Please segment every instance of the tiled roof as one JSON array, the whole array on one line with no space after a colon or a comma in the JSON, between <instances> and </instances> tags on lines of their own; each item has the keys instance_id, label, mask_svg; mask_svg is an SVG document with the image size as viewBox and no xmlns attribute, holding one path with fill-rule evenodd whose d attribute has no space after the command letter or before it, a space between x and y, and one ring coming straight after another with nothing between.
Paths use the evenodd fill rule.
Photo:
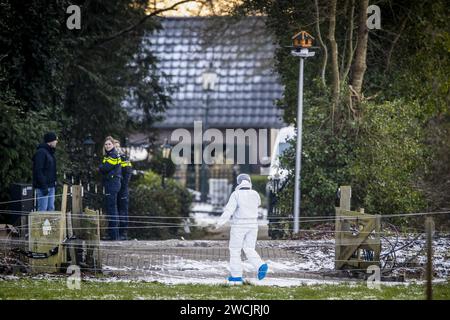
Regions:
<instances>
[{"instance_id":1,"label":"tiled roof","mask_svg":"<svg viewBox=\"0 0 450 320\"><path fill-rule=\"evenodd\" d=\"M194 120L202 120L205 112L206 95L202 88L202 74L211 62L218 76L215 91L211 92L208 107L208 123L210 127L223 128L277 128L282 126L281 113L274 102L281 97L283 89L274 70L274 48L273 39L266 29L263 17L248 17L236 21L229 18L193 18L165 18L161 20L163 29L148 36L150 44L158 59L161 71L170 76L170 83L178 88L172 96L173 102L165 114L165 120L154 126L161 128L192 127Z\"/></svg>"}]
</instances>

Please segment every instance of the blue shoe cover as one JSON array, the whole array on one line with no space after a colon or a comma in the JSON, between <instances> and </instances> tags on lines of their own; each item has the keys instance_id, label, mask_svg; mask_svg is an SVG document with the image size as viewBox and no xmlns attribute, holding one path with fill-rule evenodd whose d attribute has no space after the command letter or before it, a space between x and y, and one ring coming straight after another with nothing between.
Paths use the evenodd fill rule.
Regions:
<instances>
[{"instance_id":1,"label":"blue shoe cover","mask_svg":"<svg viewBox=\"0 0 450 320\"><path fill-rule=\"evenodd\" d=\"M265 264L262 264L258 270L258 279L260 280L264 279L268 270L268 266L265 262Z\"/></svg>"},{"instance_id":2,"label":"blue shoe cover","mask_svg":"<svg viewBox=\"0 0 450 320\"><path fill-rule=\"evenodd\" d=\"M243 278L241 277L231 277L231 275L228 279L229 282L234 282L238 283L236 282L241 282L241 283L243 282Z\"/></svg>"}]
</instances>

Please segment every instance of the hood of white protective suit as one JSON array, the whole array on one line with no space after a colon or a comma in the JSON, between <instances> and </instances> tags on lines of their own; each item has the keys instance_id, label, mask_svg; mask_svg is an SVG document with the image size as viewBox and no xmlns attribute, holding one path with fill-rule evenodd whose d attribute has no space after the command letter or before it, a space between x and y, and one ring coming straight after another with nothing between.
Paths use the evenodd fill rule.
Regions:
<instances>
[{"instance_id":1,"label":"hood of white protective suit","mask_svg":"<svg viewBox=\"0 0 450 320\"><path fill-rule=\"evenodd\" d=\"M250 188L251 190L252 186L251 182L247 181L248 180L243 180L235 189L235 190L239 190L243 188Z\"/></svg>"}]
</instances>

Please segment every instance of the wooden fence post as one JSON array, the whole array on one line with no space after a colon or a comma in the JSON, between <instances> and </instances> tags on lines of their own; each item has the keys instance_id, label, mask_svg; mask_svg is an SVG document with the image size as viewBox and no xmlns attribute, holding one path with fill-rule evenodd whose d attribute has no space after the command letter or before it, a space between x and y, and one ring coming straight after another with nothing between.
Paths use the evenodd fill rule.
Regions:
<instances>
[{"instance_id":1,"label":"wooden fence post","mask_svg":"<svg viewBox=\"0 0 450 320\"><path fill-rule=\"evenodd\" d=\"M350 211L351 203L351 186L341 186L340 189L340 209Z\"/></svg>"},{"instance_id":2,"label":"wooden fence post","mask_svg":"<svg viewBox=\"0 0 450 320\"><path fill-rule=\"evenodd\" d=\"M79 185L74 185L72 188L72 213L75 217L78 215L82 214L82 187Z\"/></svg>"}]
</instances>

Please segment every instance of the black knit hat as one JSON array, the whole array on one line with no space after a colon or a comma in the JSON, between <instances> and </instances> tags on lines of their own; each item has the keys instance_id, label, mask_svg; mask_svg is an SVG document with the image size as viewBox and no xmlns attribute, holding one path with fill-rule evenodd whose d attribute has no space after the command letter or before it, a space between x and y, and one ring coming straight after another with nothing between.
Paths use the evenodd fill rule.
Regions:
<instances>
[{"instance_id":1,"label":"black knit hat","mask_svg":"<svg viewBox=\"0 0 450 320\"><path fill-rule=\"evenodd\" d=\"M44 142L47 143L57 140L57 137L55 133L53 132L49 132L44 135Z\"/></svg>"}]
</instances>

